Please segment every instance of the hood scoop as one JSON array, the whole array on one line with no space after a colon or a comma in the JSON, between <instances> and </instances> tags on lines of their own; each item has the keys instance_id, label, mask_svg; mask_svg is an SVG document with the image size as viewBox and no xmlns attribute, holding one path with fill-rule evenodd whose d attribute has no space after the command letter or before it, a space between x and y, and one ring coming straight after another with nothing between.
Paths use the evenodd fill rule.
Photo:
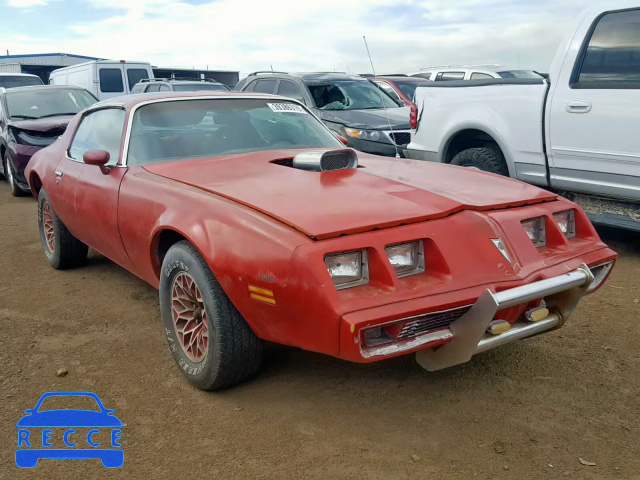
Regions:
<instances>
[{"instance_id":1,"label":"hood scoop","mask_svg":"<svg viewBox=\"0 0 640 480\"><path fill-rule=\"evenodd\" d=\"M334 150L314 151L308 151L297 154L293 159L292 164L293 168L310 171L325 171L349 169L354 169L358 167L358 158L354 149L335 149Z\"/></svg>"}]
</instances>

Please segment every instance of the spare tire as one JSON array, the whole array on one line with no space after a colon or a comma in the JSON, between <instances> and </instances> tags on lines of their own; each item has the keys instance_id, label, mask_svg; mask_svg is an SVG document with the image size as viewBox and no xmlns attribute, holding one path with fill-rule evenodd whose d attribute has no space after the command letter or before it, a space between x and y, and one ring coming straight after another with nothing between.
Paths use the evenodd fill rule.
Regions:
<instances>
[{"instance_id":1,"label":"spare tire","mask_svg":"<svg viewBox=\"0 0 640 480\"><path fill-rule=\"evenodd\" d=\"M497 174L509 177L509 171L505 159L502 153L498 148L490 147L478 147L464 150L456 155L452 160L453 165L475 168L488 172Z\"/></svg>"}]
</instances>

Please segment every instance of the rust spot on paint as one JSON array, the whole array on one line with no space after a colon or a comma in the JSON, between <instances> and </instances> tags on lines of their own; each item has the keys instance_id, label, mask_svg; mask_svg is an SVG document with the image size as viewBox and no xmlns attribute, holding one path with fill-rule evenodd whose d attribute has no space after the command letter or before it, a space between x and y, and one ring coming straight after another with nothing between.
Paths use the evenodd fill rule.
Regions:
<instances>
[{"instance_id":1,"label":"rust spot on paint","mask_svg":"<svg viewBox=\"0 0 640 480\"><path fill-rule=\"evenodd\" d=\"M267 283L275 283L276 279L275 275L271 272L266 271L268 272L259 272L258 276L257 277L258 280Z\"/></svg>"}]
</instances>

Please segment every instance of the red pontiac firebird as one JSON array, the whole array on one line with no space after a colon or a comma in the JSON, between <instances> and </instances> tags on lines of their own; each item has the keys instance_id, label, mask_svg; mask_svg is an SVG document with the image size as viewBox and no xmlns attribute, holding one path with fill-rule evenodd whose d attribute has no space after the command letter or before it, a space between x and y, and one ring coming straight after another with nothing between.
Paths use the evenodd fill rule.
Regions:
<instances>
[{"instance_id":1,"label":"red pontiac firebird","mask_svg":"<svg viewBox=\"0 0 640 480\"><path fill-rule=\"evenodd\" d=\"M170 350L185 377L200 389L215 390L249 379L260 368L262 340L286 344L356 362L371 362L414 352L421 366L432 371L468 361L475 353L561 327L584 294L594 291L606 280L617 255L602 242L580 207L562 197L518 181L462 167L366 155L347 148L301 103L281 97L233 92L216 94L178 93L123 97L95 104L77 115L59 140L33 157L25 174L37 199L40 235L47 260L54 268L65 269L84 262L89 246L158 288L162 317Z\"/></svg>"}]
</instances>

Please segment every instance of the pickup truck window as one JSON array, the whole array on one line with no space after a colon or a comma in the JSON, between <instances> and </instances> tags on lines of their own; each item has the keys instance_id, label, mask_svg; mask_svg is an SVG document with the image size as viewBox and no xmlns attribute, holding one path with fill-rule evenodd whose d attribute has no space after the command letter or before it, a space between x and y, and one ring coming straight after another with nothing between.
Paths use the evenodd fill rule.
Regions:
<instances>
[{"instance_id":1,"label":"pickup truck window","mask_svg":"<svg viewBox=\"0 0 640 480\"><path fill-rule=\"evenodd\" d=\"M578 86L589 88L640 88L640 10L605 13L599 20L592 34L585 52L578 78Z\"/></svg>"},{"instance_id":2,"label":"pickup truck window","mask_svg":"<svg viewBox=\"0 0 640 480\"><path fill-rule=\"evenodd\" d=\"M464 80L465 73L463 72L441 72L437 74L435 81L445 81Z\"/></svg>"}]
</instances>

